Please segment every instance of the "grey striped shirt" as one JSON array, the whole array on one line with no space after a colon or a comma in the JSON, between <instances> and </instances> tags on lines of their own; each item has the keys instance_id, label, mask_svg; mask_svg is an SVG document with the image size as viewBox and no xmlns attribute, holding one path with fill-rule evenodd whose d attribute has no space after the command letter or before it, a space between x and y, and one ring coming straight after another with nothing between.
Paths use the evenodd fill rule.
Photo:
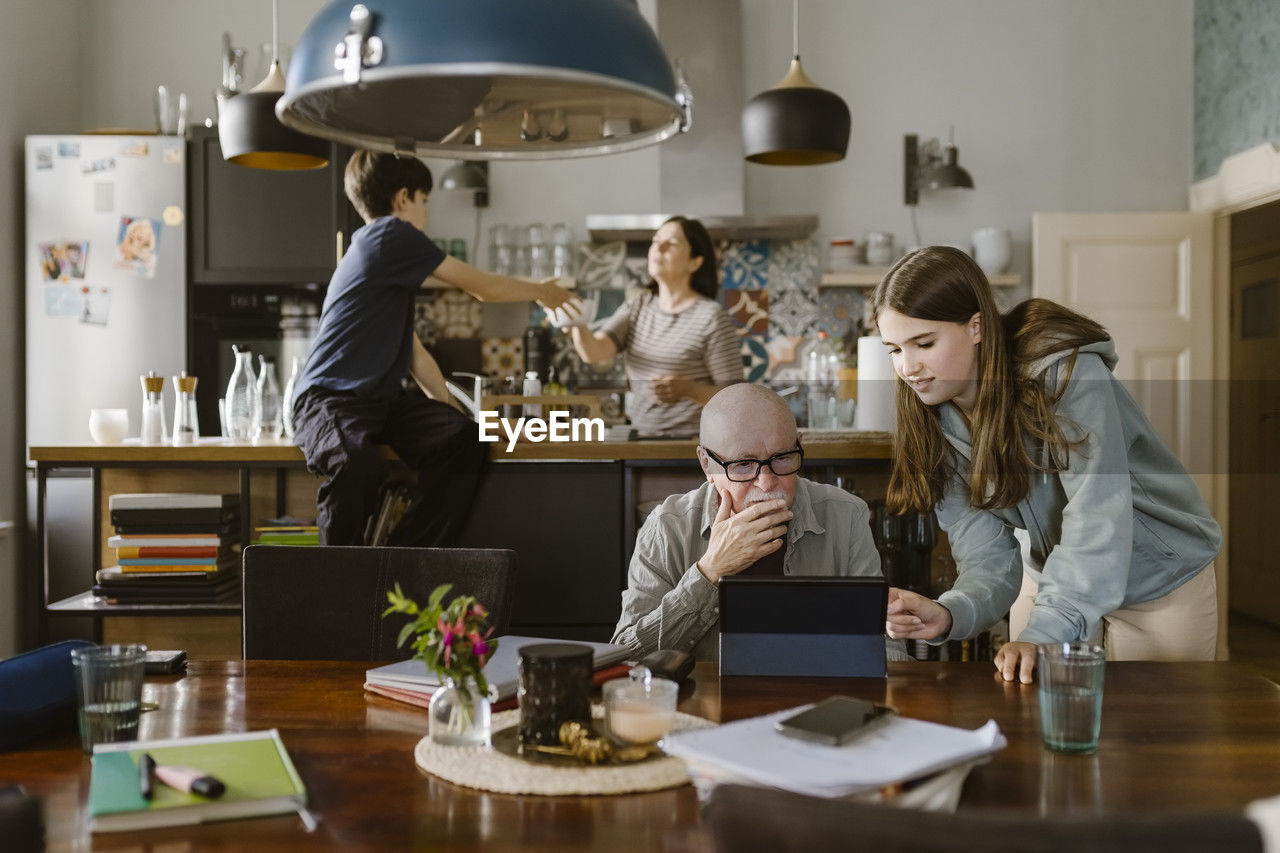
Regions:
<instances>
[{"instance_id":1,"label":"grey striped shirt","mask_svg":"<svg viewBox=\"0 0 1280 853\"><path fill-rule=\"evenodd\" d=\"M744 379L739 337L728 314L718 302L702 296L676 314L661 311L656 294L646 293L623 305L607 320L602 328L626 359L626 371L634 397L629 416L633 426L641 435L682 434L694 435L698 432L701 405L686 398L671 404L660 403L653 393L652 380L662 376L673 376L718 385L730 384Z\"/></svg>"}]
</instances>

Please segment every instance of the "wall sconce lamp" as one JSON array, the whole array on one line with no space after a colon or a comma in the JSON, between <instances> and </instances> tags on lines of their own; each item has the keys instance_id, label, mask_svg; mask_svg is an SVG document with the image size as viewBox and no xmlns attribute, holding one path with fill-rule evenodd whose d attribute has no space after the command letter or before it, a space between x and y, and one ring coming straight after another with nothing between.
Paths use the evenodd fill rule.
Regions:
<instances>
[{"instance_id":1,"label":"wall sconce lamp","mask_svg":"<svg viewBox=\"0 0 1280 853\"><path fill-rule=\"evenodd\" d=\"M916 134L904 135L904 205L913 206L918 205L920 189L936 190L946 188L956 188L973 189L973 178L957 162L958 152L954 142L954 127L949 132L948 142L944 145L935 137L920 145Z\"/></svg>"},{"instance_id":2,"label":"wall sconce lamp","mask_svg":"<svg viewBox=\"0 0 1280 853\"><path fill-rule=\"evenodd\" d=\"M467 190L474 192L474 203L477 208L487 207L489 203L489 174L488 161L462 161L445 172L441 178L440 186L441 190Z\"/></svg>"}]
</instances>

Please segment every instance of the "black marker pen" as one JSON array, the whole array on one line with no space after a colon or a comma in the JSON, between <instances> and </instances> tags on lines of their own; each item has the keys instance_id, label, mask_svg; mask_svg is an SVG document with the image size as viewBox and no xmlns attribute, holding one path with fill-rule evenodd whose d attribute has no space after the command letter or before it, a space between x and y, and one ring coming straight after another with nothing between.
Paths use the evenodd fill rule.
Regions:
<instances>
[{"instance_id":1,"label":"black marker pen","mask_svg":"<svg viewBox=\"0 0 1280 853\"><path fill-rule=\"evenodd\" d=\"M155 773L156 765L154 759L147 753L142 753L138 760L140 793L144 799L149 800L153 798Z\"/></svg>"}]
</instances>

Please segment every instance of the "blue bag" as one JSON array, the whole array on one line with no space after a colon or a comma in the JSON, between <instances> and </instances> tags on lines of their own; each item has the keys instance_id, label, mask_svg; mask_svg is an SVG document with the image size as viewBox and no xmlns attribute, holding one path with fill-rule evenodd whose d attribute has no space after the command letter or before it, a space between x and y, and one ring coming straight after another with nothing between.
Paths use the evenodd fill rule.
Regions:
<instances>
[{"instance_id":1,"label":"blue bag","mask_svg":"<svg viewBox=\"0 0 1280 853\"><path fill-rule=\"evenodd\" d=\"M87 640L66 640L26 652L0 662L0 751L6 751L49 732L76 725L76 686L71 653L73 649L94 646Z\"/></svg>"}]
</instances>

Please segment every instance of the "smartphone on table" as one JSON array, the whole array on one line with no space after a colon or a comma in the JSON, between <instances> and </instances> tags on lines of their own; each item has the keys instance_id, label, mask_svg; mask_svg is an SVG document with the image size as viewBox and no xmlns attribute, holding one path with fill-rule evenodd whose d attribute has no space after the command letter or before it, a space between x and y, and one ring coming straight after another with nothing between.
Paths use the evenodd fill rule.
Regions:
<instances>
[{"instance_id":1,"label":"smartphone on table","mask_svg":"<svg viewBox=\"0 0 1280 853\"><path fill-rule=\"evenodd\" d=\"M838 746L876 730L891 721L897 714L896 710L888 706L846 696L833 696L816 704L810 708L780 720L775 724L777 731L788 736L824 744Z\"/></svg>"}]
</instances>

